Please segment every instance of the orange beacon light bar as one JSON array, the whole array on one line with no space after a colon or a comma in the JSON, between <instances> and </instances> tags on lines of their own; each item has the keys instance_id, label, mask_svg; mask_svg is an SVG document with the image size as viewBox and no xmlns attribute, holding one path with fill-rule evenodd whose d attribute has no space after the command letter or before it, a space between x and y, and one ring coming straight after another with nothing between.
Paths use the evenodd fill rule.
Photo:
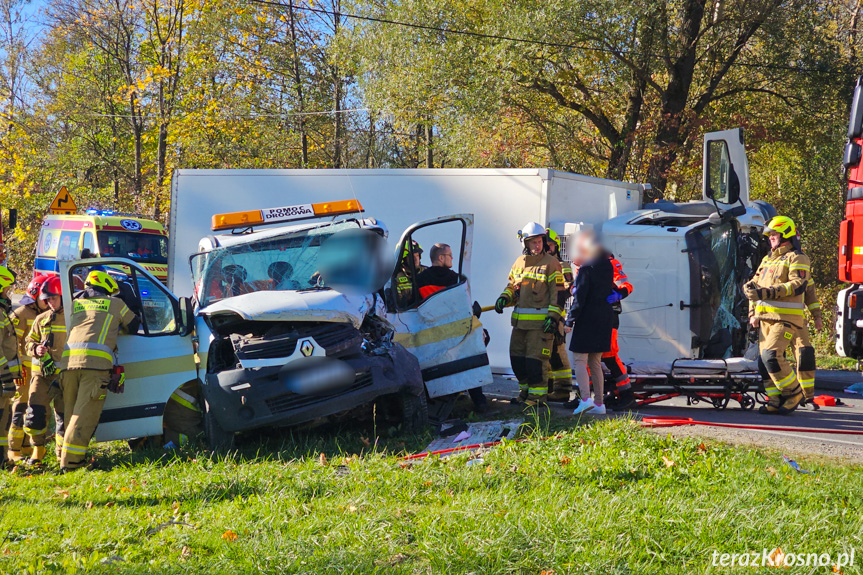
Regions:
<instances>
[{"instance_id":1,"label":"orange beacon light bar","mask_svg":"<svg viewBox=\"0 0 863 575\"><path fill-rule=\"evenodd\" d=\"M330 216L334 216L365 211L362 206L357 200L345 200L341 201L297 205L275 208L271 208L221 214L217 214L212 217L212 230L216 231L241 227L249 227Z\"/></svg>"}]
</instances>

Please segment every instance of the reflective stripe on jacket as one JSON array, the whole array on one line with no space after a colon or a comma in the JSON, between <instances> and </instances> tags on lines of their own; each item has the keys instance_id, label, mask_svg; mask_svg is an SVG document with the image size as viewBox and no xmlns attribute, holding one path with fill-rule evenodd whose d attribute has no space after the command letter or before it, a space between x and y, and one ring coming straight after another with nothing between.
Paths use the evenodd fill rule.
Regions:
<instances>
[{"instance_id":1,"label":"reflective stripe on jacket","mask_svg":"<svg viewBox=\"0 0 863 575\"><path fill-rule=\"evenodd\" d=\"M27 337L26 350L28 356L32 357L32 368L34 374L41 374L41 362L36 356L35 348L48 339L49 334L53 334L53 341L48 350L58 371L65 368L64 349L67 337L64 309L57 312L50 310L42 313L35 319L33 327Z\"/></svg>"},{"instance_id":2,"label":"reflective stripe on jacket","mask_svg":"<svg viewBox=\"0 0 863 575\"><path fill-rule=\"evenodd\" d=\"M35 319L40 313L35 303L18 307L10 315L10 319L15 327L15 331L18 342L18 356L23 365L30 367L32 359L26 349L27 337L31 330Z\"/></svg>"},{"instance_id":3,"label":"reflective stripe on jacket","mask_svg":"<svg viewBox=\"0 0 863 575\"><path fill-rule=\"evenodd\" d=\"M126 326L136 319L135 314L119 299L106 296L94 298L79 298L74 300L70 321L70 328L61 359L66 363L66 369L82 369L111 370L114 363L114 352L121 325Z\"/></svg>"},{"instance_id":4,"label":"reflective stripe on jacket","mask_svg":"<svg viewBox=\"0 0 863 575\"><path fill-rule=\"evenodd\" d=\"M537 255L521 255L512 266L506 287L500 297L504 298L508 304L516 304L512 314L511 325L516 328L529 330L542 329L546 318L551 317L559 321L562 311L561 305L558 300L559 292L563 291L564 278L561 264L557 257L544 253Z\"/></svg>"},{"instance_id":5,"label":"reflective stripe on jacket","mask_svg":"<svg viewBox=\"0 0 863 575\"><path fill-rule=\"evenodd\" d=\"M18 343L13 324L9 316L10 312L8 306L2 306L0 309L0 374L10 373L16 378L20 376L20 366L17 353L18 349Z\"/></svg>"},{"instance_id":6,"label":"reflective stripe on jacket","mask_svg":"<svg viewBox=\"0 0 863 575\"><path fill-rule=\"evenodd\" d=\"M744 292L750 300L749 315L759 319L787 322L797 327L805 327L805 310L804 297L811 274L810 258L800 251L793 250L792 246L786 245L773 251L763 259L752 281L744 287ZM776 292L775 298L768 300L760 300L752 291L751 282L759 288L774 288Z\"/></svg>"}]
</instances>

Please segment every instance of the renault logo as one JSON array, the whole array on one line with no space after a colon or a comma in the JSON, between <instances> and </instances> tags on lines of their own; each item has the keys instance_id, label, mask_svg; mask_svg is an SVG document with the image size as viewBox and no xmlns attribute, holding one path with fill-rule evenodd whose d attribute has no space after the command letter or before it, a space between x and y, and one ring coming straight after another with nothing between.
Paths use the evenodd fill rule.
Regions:
<instances>
[{"instance_id":1,"label":"renault logo","mask_svg":"<svg viewBox=\"0 0 863 575\"><path fill-rule=\"evenodd\" d=\"M308 357L312 355L315 350L314 344L310 340L306 339L301 343L300 350L303 356Z\"/></svg>"}]
</instances>

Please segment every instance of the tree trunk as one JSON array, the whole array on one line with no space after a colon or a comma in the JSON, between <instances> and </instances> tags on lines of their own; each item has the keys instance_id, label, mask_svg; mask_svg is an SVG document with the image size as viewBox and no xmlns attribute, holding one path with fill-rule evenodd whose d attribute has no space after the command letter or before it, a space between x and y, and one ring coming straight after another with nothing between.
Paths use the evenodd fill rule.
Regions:
<instances>
[{"instance_id":1,"label":"tree trunk","mask_svg":"<svg viewBox=\"0 0 863 575\"><path fill-rule=\"evenodd\" d=\"M434 168L433 155L433 128L430 117L426 122L425 129L426 159L426 168Z\"/></svg>"},{"instance_id":2,"label":"tree trunk","mask_svg":"<svg viewBox=\"0 0 863 575\"><path fill-rule=\"evenodd\" d=\"M156 188L156 192L154 212L154 218L158 219L161 215L160 201L163 194L164 182L166 174L166 158L167 152L168 124L163 122L159 125L157 151L157 165Z\"/></svg>"},{"instance_id":3,"label":"tree trunk","mask_svg":"<svg viewBox=\"0 0 863 575\"><path fill-rule=\"evenodd\" d=\"M308 167L308 137L304 113L305 109L305 102L302 81L301 69L299 59L298 43L293 0L289 1L289 25L290 37L292 45L293 66L292 67L294 84L297 97L299 117L299 126L301 138L301 167L305 168Z\"/></svg>"}]
</instances>

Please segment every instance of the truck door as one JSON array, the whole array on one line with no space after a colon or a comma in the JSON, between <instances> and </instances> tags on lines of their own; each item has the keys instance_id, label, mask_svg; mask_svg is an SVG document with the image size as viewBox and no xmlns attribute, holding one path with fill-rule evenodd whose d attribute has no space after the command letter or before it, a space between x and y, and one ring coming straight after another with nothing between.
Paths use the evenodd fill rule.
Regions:
<instances>
[{"instance_id":1,"label":"truck door","mask_svg":"<svg viewBox=\"0 0 863 575\"><path fill-rule=\"evenodd\" d=\"M481 324L473 314L470 287L470 265L473 224L473 215L466 214L441 217L414 224L403 233L396 250L396 270L387 290L388 316L396 330L395 341L403 345L418 359L429 397L434 398L492 383L492 377ZM421 269L431 266L431 252L449 252L453 255L444 259L453 274L443 273L433 275L437 284L420 289L418 282L424 278ZM420 268L415 265L416 254L420 262Z\"/></svg>"},{"instance_id":2,"label":"truck door","mask_svg":"<svg viewBox=\"0 0 863 575\"><path fill-rule=\"evenodd\" d=\"M710 202L715 201L722 211L729 209L740 200L744 205L748 205L749 197L749 171L744 142L743 128L729 130L709 133L704 136L703 171L703 200Z\"/></svg>"},{"instance_id":3,"label":"truck door","mask_svg":"<svg viewBox=\"0 0 863 575\"><path fill-rule=\"evenodd\" d=\"M122 265L129 271L125 278L131 294L126 303L141 319L141 326L136 334L121 334L118 339L117 363L123 366L126 374L125 391L121 394L109 393L95 435L96 441L110 441L163 434L162 417L168 398L184 383L198 379L192 340L190 333L194 324L190 306L187 301L178 300L155 278L132 261L120 258L102 258L82 261L60 261L60 275L63 286L63 298L68 330L73 302L70 286L75 276L86 277L89 268L95 265L116 267Z\"/></svg>"}]
</instances>

